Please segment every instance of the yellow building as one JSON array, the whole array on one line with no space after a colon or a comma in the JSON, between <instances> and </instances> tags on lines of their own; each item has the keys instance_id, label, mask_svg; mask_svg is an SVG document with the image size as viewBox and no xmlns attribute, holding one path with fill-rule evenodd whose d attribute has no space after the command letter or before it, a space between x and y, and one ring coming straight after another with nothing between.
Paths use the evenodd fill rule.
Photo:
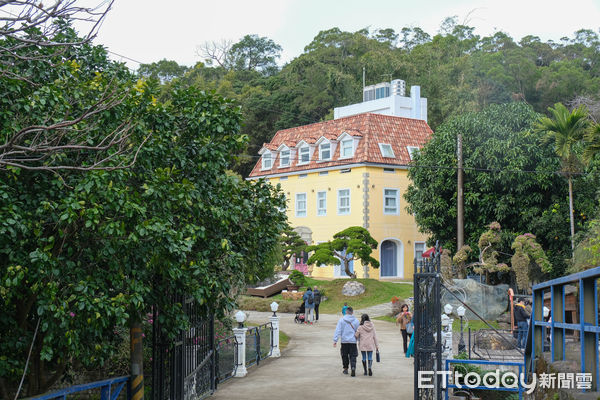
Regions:
<instances>
[{"instance_id":1,"label":"yellow building","mask_svg":"<svg viewBox=\"0 0 600 400\"><path fill-rule=\"evenodd\" d=\"M334 234L350 226L363 226L379 244L372 254L382 265L377 269L362 267L358 261L354 261L353 269L357 276L381 279L411 279L413 272L413 260L420 257L425 248L425 236L419 233L413 216L407 213L403 194L409 185L408 168L412 153L430 139L432 132L425 120L369 113L365 113L279 131L260 151L260 158L250 175L250 179L265 178L273 184L280 184L287 200L287 213L290 223L308 243L315 244L331 240ZM313 277L341 277L346 275L340 266L324 266L313 268Z\"/></svg>"}]
</instances>

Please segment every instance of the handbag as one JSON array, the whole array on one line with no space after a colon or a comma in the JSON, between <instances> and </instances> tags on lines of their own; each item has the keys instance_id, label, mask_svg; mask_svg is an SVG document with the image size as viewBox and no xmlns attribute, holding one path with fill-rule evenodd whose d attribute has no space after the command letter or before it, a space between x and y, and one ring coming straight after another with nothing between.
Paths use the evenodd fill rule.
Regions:
<instances>
[{"instance_id":1,"label":"handbag","mask_svg":"<svg viewBox=\"0 0 600 400\"><path fill-rule=\"evenodd\" d=\"M414 324L413 322L409 322L406 326L406 331L408 334L412 334L414 331Z\"/></svg>"},{"instance_id":2,"label":"handbag","mask_svg":"<svg viewBox=\"0 0 600 400\"><path fill-rule=\"evenodd\" d=\"M380 362L380 353L378 349L376 352L376 362Z\"/></svg>"}]
</instances>

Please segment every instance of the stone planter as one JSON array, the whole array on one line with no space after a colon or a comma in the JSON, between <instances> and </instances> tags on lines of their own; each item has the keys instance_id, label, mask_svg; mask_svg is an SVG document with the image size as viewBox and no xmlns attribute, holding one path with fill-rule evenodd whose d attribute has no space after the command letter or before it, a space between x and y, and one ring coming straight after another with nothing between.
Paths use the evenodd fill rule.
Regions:
<instances>
[{"instance_id":1,"label":"stone planter","mask_svg":"<svg viewBox=\"0 0 600 400\"><path fill-rule=\"evenodd\" d=\"M287 290L291 292L292 291L296 290L296 291L301 287L298 285L287 285Z\"/></svg>"}]
</instances>

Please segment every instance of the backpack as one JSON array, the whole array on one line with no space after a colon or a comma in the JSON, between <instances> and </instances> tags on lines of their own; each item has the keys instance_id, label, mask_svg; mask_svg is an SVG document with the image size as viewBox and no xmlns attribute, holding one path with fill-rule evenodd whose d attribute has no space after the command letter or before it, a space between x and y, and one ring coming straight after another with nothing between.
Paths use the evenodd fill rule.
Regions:
<instances>
[{"instance_id":1,"label":"backpack","mask_svg":"<svg viewBox=\"0 0 600 400\"><path fill-rule=\"evenodd\" d=\"M312 293L307 297L307 303L308 305L312 305L314 302L314 297Z\"/></svg>"}]
</instances>

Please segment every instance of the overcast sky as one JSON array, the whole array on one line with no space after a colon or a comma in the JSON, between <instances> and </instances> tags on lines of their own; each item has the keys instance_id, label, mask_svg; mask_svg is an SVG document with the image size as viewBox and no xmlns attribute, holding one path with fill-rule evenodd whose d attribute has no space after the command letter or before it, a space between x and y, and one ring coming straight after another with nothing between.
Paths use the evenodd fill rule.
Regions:
<instances>
[{"instance_id":1,"label":"overcast sky","mask_svg":"<svg viewBox=\"0 0 600 400\"><path fill-rule=\"evenodd\" d=\"M96 43L105 45L110 51L143 63L151 63L165 58L190 67L201 59L195 54L197 46L207 41L218 41L225 39L235 42L246 34L256 34L272 39L283 48L280 65L297 57L320 31L335 27L353 32L363 28L392 28L398 32L405 26L421 28L432 35L437 32L442 21L449 16L458 16L459 22L475 27L475 34L486 35L501 30L517 40L526 35L533 34L544 40L552 39L556 41L565 36L572 36L575 31L583 28L598 31L600 27L600 0L399 0L251 0L169 0L117 0L99 32ZM126 62L134 70L139 64L112 54L114 58Z\"/></svg>"}]
</instances>

